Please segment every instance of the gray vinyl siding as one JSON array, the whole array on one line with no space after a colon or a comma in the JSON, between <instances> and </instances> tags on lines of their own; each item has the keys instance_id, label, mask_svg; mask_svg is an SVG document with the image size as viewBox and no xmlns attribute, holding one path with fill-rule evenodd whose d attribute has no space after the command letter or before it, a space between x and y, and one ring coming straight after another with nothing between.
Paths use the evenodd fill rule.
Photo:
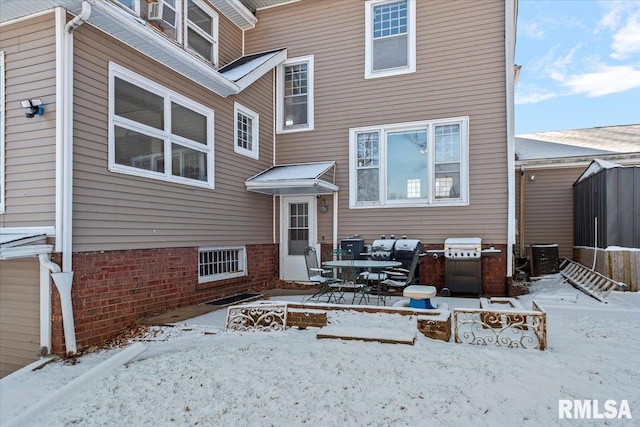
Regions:
<instances>
[{"instance_id":1,"label":"gray vinyl siding","mask_svg":"<svg viewBox=\"0 0 640 427\"><path fill-rule=\"evenodd\" d=\"M36 258L5 261L0 261L0 377L3 377L32 362L38 360L38 356L40 338L39 307L39 264Z\"/></svg>"},{"instance_id":2,"label":"gray vinyl siding","mask_svg":"<svg viewBox=\"0 0 640 427\"><path fill-rule=\"evenodd\" d=\"M74 110L75 119L74 153L74 251L80 251L209 245L256 244L272 242L272 198L245 191L244 181L272 164L273 153L272 106L272 86L273 76L270 72L237 96L224 99L177 74L89 26L81 26L75 33L74 85L75 89ZM215 156L215 189L206 189L116 173L108 172L108 66L110 60L159 84L214 110ZM233 153L233 114L234 100L260 114L259 161Z\"/></svg>"},{"instance_id":3,"label":"gray vinyl siding","mask_svg":"<svg viewBox=\"0 0 640 427\"><path fill-rule=\"evenodd\" d=\"M242 30L234 24L221 13L218 10L219 18L219 45L218 49L219 61L219 66L222 67L225 65L242 56Z\"/></svg>"},{"instance_id":4,"label":"gray vinyl siding","mask_svg":"<svg viewBox=\"0 0 640 427\"><path fill-rule=\"evenodd\" d=\"M5 130L5 213L0 215L0 227L38 227L55 225L55 184L56 68L55 23L54 14L50 13L28 20L0 27L0 50L5 52L5 109L6 113ZM44 104L44 114L33 118L25 118L25 111L21 106L21 100L40 98Z\"/></svg>"},{"instance_id":5,"label":"gray vinyl siding","mask_svg":"<svg viewBox=\"0 0 640 427\"><path fill-rule=\"evenodd\" d=\"M532 244L551 243L558 244L559 257L573 258L573 184L584 170L583 168L533 169L525 171L524 210L524 233L525 251L530 254L529 248ZM520 185L519 180L516 185L516 218L520 218ZM528 180L529 175L535 175L535 181ZM519 253L520 236L518 236L517 248Z\"/></svg>"},{"instance_id":6,"label":"gray vinyl siding","mask_svg":"<svg viewBox=\"0 0 640 427\"><path fill-rule=\"evenodd\" d=\"M428 243L442 243L447 236L481 236L486 243L505 244L507 239L507 150L504 35L504 1L467 2L435 1L417 1L416 73L365 80L364 23L365 2L360 0L327 0L321 2L303 1L257 12L258 27L245 33L247 51L259 51L286 46L289 58L314 54L315 102L315 127L313 131L277 135L276 163L336 160L336 183L339 187L339 238L357 233L368 241L382 234L406 235L419 238ZM436 206L416 208L349 209L349 128L446 118L469 116L469 206L456 207ZM329 214L320 214L318 235L332 236L324 217Z\"/></svg>"}]
</instances>

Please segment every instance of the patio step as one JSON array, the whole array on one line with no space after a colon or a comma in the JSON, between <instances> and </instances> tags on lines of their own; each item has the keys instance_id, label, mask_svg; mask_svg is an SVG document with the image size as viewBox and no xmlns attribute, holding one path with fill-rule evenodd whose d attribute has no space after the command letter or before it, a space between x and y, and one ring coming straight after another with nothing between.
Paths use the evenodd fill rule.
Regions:
<instances>
[{"instance_id":1,"label":"patio step","mask_svg":"<svg viewBox=\"0 0 640 427\"><path fill-rule=\"evenodd\" d=\"M416 332L408 332L394 329L382 328L375 328L344 326L326 326L317 331L317 339L331 339L354 340L385 343L413 345L416 337Z\"/></svg>"}]
</instances>

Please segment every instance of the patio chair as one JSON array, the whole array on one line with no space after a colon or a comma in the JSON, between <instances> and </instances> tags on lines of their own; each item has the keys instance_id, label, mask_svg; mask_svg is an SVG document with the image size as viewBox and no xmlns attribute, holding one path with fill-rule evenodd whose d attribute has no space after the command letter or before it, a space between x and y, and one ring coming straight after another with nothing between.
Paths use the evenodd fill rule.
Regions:
<instances>
[{"instance_id":1,"label":"patio chair","mask_svg":"<svg viewBox=\"0 0 640 427\"><path fill-rule=\"evenodd\" d=\"M396 268L383 271L387 278L382 280L381 283L383 285L386 296L389 296L389 292L394 292L398 289L403 288L412 284L414 280L415 274L421 255L417 250L413 256L409 269L401 268Z\"/></svg>"},{"instance_id":2,"label":"patio chair","mask_svg":"<svg viewBox=\"0 0 640 427\"><path fill-rule=\"evenodd\" d=\"M374 241L371 248L370 259L374 260L387 261L392 259L393 251L395 240L389 240L378 240ZM382 272L374 272L366 271L361 273L361 277L369 284L369 282L373 282L377 283L387 278L386 274Z\"/></svg>"},{"instance_id":3,"label":"patio chair","mask_svg":"<svg viewBox=\"0 0 640 427\"><path fill-rule=\"evenodd\" d=\"M305 299L303 302L313 299L317 299L323 296L327 296L327 302L330 303L333 301L337 303L338 301L335 293L339 288L335 285L341 282L341 280L336 278L325 276L333 272L328 269L324 269L320 267L316 251L314 247L308 246L310 247L305 248L304 253L309 281L314 285L319 285L318 290L311 296Z\"/></svg>"},{"instance_id":4,"label":"patio chair","mask_svg":"<svg viewBox=\"0 0 640 427\"><path fill-rule=\"evenodd\" d=\"M359 303L368 302L368 288L365 283L358 283L358 279L359 277L354 266L339 267L338 278L342 281L334 286L338 288L339 293L337 300L345 300L344 296L347 291L349 291L353 293L351 304L354 304L357 298L359 299ZM334 259L341 260L354 260L354 256L352 252L341 249L335 249L331 251L331 255Z\"/></svg>"}]
</instances>

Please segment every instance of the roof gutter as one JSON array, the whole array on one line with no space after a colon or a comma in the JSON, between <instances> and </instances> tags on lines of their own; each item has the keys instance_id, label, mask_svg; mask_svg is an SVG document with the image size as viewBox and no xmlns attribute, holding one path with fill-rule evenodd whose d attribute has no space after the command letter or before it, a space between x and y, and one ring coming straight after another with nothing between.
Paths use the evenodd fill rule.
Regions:
<instances>
[{"instance_id":1,"label":"roof gutter","mask_svg":"<svg viewBox=\"0 0 640 427\"><path fill-rule=\"evenodd\" d=\"M615 161L621 164L637 164L640 160L640 152L635 153L619 153L604 155L578 156L574 157L554 158L539 159L519 160L515 162L515 166L522 170L544 169L555 168L568 168L583 167L591 163L595 158L612 161Z\"/></svg>"}]
</instances>

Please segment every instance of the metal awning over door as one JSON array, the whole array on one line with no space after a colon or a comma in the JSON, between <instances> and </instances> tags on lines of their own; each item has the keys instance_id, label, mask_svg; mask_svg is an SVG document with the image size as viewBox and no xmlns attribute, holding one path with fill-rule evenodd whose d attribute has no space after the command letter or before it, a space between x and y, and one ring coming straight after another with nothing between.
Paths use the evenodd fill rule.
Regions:
<instances>
[{"instance_id":1,"label":"metal awning over door","mask_svg":"<svg viewBox=\"0 0 640 427\"><path fill-rule=\"evenodd\" d=\"M335 162L324 162L278 165L272 167L252 177L245 181L246 189L250 191L270 195L288 195L329 194L338 191L339 187L327 180L330 174L331 181L335 181Z\"/></svg>"}]
</instances>

